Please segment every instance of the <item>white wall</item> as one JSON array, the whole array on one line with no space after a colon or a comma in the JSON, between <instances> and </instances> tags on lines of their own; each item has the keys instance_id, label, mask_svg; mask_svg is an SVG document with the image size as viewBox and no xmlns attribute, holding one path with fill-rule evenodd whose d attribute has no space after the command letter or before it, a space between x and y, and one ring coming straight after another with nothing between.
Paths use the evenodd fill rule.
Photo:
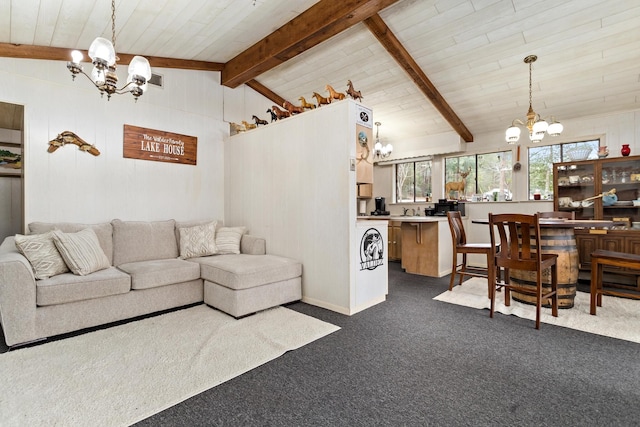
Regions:
<instances>
[{"instance_id":1,"label":"white wall","mask_svg":"<svg viewBox=\"0 0 640 427\"><path fill-rule=\"evenodd\" d=\"M270 113L265 112L274 105L274 102L266 98L244 84L234 89L223 87L224 116L223 120L240 124L243 120L253 124L252 116L254 115L261 119L271 122Z\"/></svg>"},{"instance_id":2,"label":"white wall","mask_svg":"<svg viewBox=\"0 0 640 427\"><path fill-rule=\"evenodd\" d=\"M228 124L223 122L223 90L219 83L219 73L165 69L153 69L164 76L164 88L151 87L135 104L132 95L113 95L110 101L101 98L98 92L84 76L78 76L73 83L64 62L0 58L1 101L25 105L24 179L25 191L25 224L34 221L73 221L91 223L119 218L127 220L139 220L224 218L223 138L228 134ZM197 165L184 165L123 158L123 124L194 136L198 138ZM61 147L54 153L47 153L48 141L64 130L72 131L101 150L100 156L95 157L72 146ZM126 80L126 66L119 66L120 81ZM85 64L85 69L90 70L91 64Z\"/></svg>"},{"instance_id":3,"label":"white wall","mask_svg":"<svg viewBox=\"0 0 640 427\"><path fill-rule=\"evenodd\" d=\"M20 175L7 177L0 177L0 213L0 242L2 242L6 236L13 235L21 231L23 227L22 222L22 180ZM15 144L17 148L22 143L22 132L17 130L0 129L0 142Z\"/></svg>"},{"instance_id":4,"label":"white wall","mask_svg":"<svg viewBox=\"0 0 640 427\"><path fill-rule=\"evenodd\" d=\"M225 144L225 215L228 225L246 225L250 233L266 238L268 253L286 256L302 261L303 267L303 301L344 313L350 313L355 303L355 273L351 265L352 251L357 250L354 240L356 219L355 172L349 170L349 159L355 157L356 134L355 121L355 103L349 100L336 103L267 125L259 129L229 137Z\"/></svg>"},{"instance_id":5,"label":"white wall","mask_svg":"<svg viewBox=\"0 0 640 427\"><path fill-rule=\"evenodd\" d=\"M22 226L22 186L20 176L16 177L0 177L0 199L2 202L0 205L0 243L7 236L21 232Z\"/></svg>"}]
</instances>

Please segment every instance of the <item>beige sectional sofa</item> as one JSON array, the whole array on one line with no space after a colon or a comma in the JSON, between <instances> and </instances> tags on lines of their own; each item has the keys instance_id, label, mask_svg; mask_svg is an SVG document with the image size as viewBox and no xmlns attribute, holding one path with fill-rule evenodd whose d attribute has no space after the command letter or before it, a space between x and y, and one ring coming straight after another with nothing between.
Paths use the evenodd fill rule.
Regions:
<instances>
[{"instance_id":1,"label":"beige sectional sofa","mask_svg":"<svg viewBox=\"0 0 640 427\"><path fill-rule=\"evenodd\" d=\"M235 231L238 237L237 250L228 242L220 244L223 254L199 256L200 245L196 247L196 253L184 248L186 231L199 230L211 221L177 223L173 220L163 221L122 221L117 219L108 223L94 224L59 223L30 223L29 236L36 234L43 236L49 232L58 237L75 237L85 232L89 241L95 241L88 229L92 229L106 259L100 269L84 275L67 272L36 280L35 270L25 254L24 236L8 236L0 247L0 320L7 345L11 346L90 327L177 307L203 302L235 317L240 317L265 309L300 299L302 266L298 261L266 253L266 243L264 239L244 233L244 228L217 227L214 236L204 237L204 241L219 238L223 231ZM69 261L57 240L56 244L65 262Z\"/></svg>"}]
</instances>

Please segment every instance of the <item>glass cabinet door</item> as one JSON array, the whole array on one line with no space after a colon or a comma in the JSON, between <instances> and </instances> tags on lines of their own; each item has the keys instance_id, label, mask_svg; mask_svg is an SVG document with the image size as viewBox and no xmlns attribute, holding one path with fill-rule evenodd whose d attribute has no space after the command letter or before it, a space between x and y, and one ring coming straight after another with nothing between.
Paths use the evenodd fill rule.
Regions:
<instances>
[{"instance_id":1,"label":"glass cabinet door","mask_svg":"<svg viewBox=\"0 0 640 427\"><path fill-rule=\"evenodd\" d=\"M600 200L592 197L597 195L597 189L595 161L581 161L577 162L556 163L554 171L554 181L556 184L556 192L554 200L554 209L561 211L571 211L575 212L576 219L594 219L598 208Z\"/></svg>"},{"instance_id":2,"label":"glass cabinet door","mask_svg":"<svg viewBox=\"0 0 640 427\"><path fill-rule=\"evenodd\" d=\"M640 158L637 156L612 159L601 160L601 175L603 198L603 219L612 220L623 221L627 223L627 227L640 229L640 185Z\"/></svg>"}]
</instances>

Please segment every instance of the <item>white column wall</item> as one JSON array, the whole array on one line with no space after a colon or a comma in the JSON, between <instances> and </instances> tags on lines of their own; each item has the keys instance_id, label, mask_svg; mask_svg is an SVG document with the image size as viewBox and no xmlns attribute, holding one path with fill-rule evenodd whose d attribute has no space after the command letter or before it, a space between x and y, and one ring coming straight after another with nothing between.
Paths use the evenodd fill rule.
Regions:
<instances>
[{"instance_id":1,"label":"white column wall","mask_svg":"<svg viewBox=\"0 0 640 427\"><path fill-rule=\"evenodd\" d=\"M337 103L282 120L257 129L229 137L225 144L225 216L227 225L246 225L251 234L267 238L267 253L291 257L303 263L303 301L339 312L349 313L355 300L355 272L351 265L356 215L355 173L349 170L349 159L355 157L355 102L342 101Z\"/></svg>"},{"instance_id":2,"label":"white column wall","mask_svg":"<svg viewBox=\"0 0 640 427\"><path fill-rule=\"evenodd\" d=\"M153 69L164 76L164 89L151 86L136 104L131 95L113 95L110 101L101 98L99 93L84 76L78 76L73 83L64 62L5 58L0 58L1 101L25 105L24 181L25 189L25 225L33 221L67 221L93 223L119 218L126 220L142 220L224 218L223 138L228 134L228 124L223 122L222 88L219 83L219 73L162 69ZM198 137L197 165L184 165L123 158L123 124L128 124ZM48 142L65 129L73 132L100 150L100 156L95 157L72 146L63 146L53 153L47 153ZM120 81L126 81L126 65L119 68ZM90 72L91 64L84 64Z\"/></svg>"}]
</instances>

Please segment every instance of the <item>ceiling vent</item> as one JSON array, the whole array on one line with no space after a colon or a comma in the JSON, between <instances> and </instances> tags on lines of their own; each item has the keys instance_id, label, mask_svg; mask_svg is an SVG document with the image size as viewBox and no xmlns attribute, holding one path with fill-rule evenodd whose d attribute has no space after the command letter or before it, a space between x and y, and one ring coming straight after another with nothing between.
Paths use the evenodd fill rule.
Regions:
<instances>
[{"instance_id":1,"label":"ceiling vent","mask_svg":"<svg viewBox=\"0 0 640 427\"><path fill-rule=\"evenodd\" d=\"M152 72L151 78L148 81L149 84L160 87L163 87L163 75L157 74Z\"/></svg>"}]
</instances>

